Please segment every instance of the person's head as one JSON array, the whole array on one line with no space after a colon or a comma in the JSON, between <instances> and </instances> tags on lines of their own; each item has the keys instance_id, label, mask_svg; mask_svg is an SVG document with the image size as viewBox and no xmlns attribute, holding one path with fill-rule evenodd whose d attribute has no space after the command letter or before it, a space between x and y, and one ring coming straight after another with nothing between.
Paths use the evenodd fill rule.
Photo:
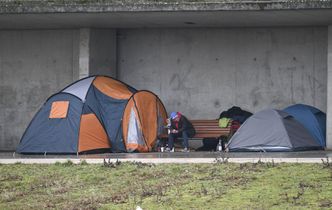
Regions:
<instances>
[{"instance_id":1,"label":"person's head","mask_svg":"<svg viewBox=\"0 0 332 210\"><path fill-rule=\"evenodd\" d=\"M172 112L170 115L171 120L174 121L179 121L181 114L178 112Z\"/></svg>"}]
</instances>

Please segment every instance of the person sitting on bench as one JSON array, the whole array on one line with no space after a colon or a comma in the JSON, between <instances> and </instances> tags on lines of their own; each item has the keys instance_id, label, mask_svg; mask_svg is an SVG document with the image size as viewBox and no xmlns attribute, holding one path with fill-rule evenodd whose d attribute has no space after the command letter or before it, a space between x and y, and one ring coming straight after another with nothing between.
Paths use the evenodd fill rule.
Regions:
<instances>
[{"instance_id":1,"label":"person sitting on bench","mask_svg":"<svg viewBox=\"0 0 332 210\"><path fill-rule=\"evenodd\" d=\"M183 139L184 152L189 152L189 148L188 139L194 136L195 134L195 130L193 126L189 120L183 115L179 112L172 112L170 115L170 119L171 123L170 128L170 132L168 136L168 150L172 152L174 152L174 142L178 137L182 137Z\"/></svg>"}]
</instances>

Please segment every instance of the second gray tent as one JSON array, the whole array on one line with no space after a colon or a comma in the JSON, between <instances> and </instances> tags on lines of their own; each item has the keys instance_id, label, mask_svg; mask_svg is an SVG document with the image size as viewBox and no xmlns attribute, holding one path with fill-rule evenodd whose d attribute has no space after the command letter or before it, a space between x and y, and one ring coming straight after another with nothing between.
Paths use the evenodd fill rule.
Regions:
<instances>
[{"instance_id":1,"label":"second gray tent","mask_svg":"<svg viewBox=\"0 0 332 210\"><path fill-rule=\"evenodd\" d=\"M282 111L272 109L269 109L258 112L249 118L232 137L227 147L231 151L293 151L308 150L323 149L313 138L305 128L290 115Z\"/></svg>"}]
</instances>

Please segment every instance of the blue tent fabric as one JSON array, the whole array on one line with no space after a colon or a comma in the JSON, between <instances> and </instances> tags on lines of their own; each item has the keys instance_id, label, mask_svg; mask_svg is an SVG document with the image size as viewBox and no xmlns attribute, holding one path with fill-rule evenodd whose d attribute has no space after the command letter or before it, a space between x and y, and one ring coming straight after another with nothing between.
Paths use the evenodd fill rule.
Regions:
<instances>
[{"instance_id":1,"label":"blue tent fabric","mask_svg":"<svg viewBox=\"0 0 332 210\"><path fill-rule=\"evenodd\" d=\"M301 104L297 104L288 107L283 110L284 111L291 115L300 123L305 127L314 138L322 147L326 147L326 114L318 109L314 107L307 105Z\"/></svg>"},{"instance_id":2,"label":"blue tent fabric","mask_svg":"<svg viewBox=\"0 0 332 210\"><path fill-rule=\"evenodd\" d=\"M47 101L36 115L30 124L28 128L23 136L19 145L16 152L23 153L77 153L77 147L78 131L80 124L80 118L83 104L80 99L70 94L64 93L61 93L54 95ZM50 119L49 116L52 104L55 101L69 101L69 107L67 117L62 119Z\"/></svg>"},{"instance_id":3,"label":"blue tent fabric","mask_svg":"<svg viewBox=\"0 0 332 210\"><path fill-rule=\"evenodd\" d=\"M114 99L111 97L107 96L100 91L92 85L87 95L85 104L93 111L104 126L106 132L109 138L111 144L111 148L112 152L126 152L122 137L122 128L121 123L124 110L128 100L124 100Z\"/></svg>"}]
</instances>

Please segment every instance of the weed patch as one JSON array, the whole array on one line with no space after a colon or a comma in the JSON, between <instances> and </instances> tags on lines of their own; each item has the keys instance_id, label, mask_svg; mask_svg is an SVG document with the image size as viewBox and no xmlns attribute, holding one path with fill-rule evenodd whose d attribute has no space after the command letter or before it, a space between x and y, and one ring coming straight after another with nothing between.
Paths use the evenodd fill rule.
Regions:
<instances>
[{"instance_id":1,"label":"weed patch","mask_svg":"<svg viewBox=\"0 0 332 210\"><path fill-rule=\"evenodd\" d=\"M5 181L20 181L24 178L22 176L14 174L0 174L0 182Z\"/></svg>"},{"instance_id":2,"label":"weed patch","mask_svg":"<svg viewBox=\"0 0 332 210\"><path fill-rule=\"evenodd\" d=\"M332 206L332 200L322 200L320 201L319 202L319 207L322 208L331 208Z\"/></svg>"},{"instance_id":3,"label":"weed patch","mask_svg":"<svg viewBox=\"0 0 332 210\"><path fill-rule=\"evenodd\" d=\"M332 164L329 159L329 158L324 159L326 160L322 159L320 160L322 160L323 168L332 168Z\"/></svg>"},{"instance_id":4,"label":"weed patch","mask_svg":"<svg viewBox=\"0 0 332 210\"><path fill-rule=\"evenodd\" d=\"M104 167L111 168L116 168L121 165L121 160L120 162L117 158L116 162L112 162L111 159L105 160L107 159L104 159L103 164Z\"/></svg>"},{"instance_id":5,"label":"weed patch","mask_svg":"<svg viewBox=\"0 0 332 210\"><path fill-rule=\"evenodd\" d=\"M87 165L88 165L87 161L85 160L80 160L80 165L84 165L82 166Z\"/></svg>"}]
</instances>

